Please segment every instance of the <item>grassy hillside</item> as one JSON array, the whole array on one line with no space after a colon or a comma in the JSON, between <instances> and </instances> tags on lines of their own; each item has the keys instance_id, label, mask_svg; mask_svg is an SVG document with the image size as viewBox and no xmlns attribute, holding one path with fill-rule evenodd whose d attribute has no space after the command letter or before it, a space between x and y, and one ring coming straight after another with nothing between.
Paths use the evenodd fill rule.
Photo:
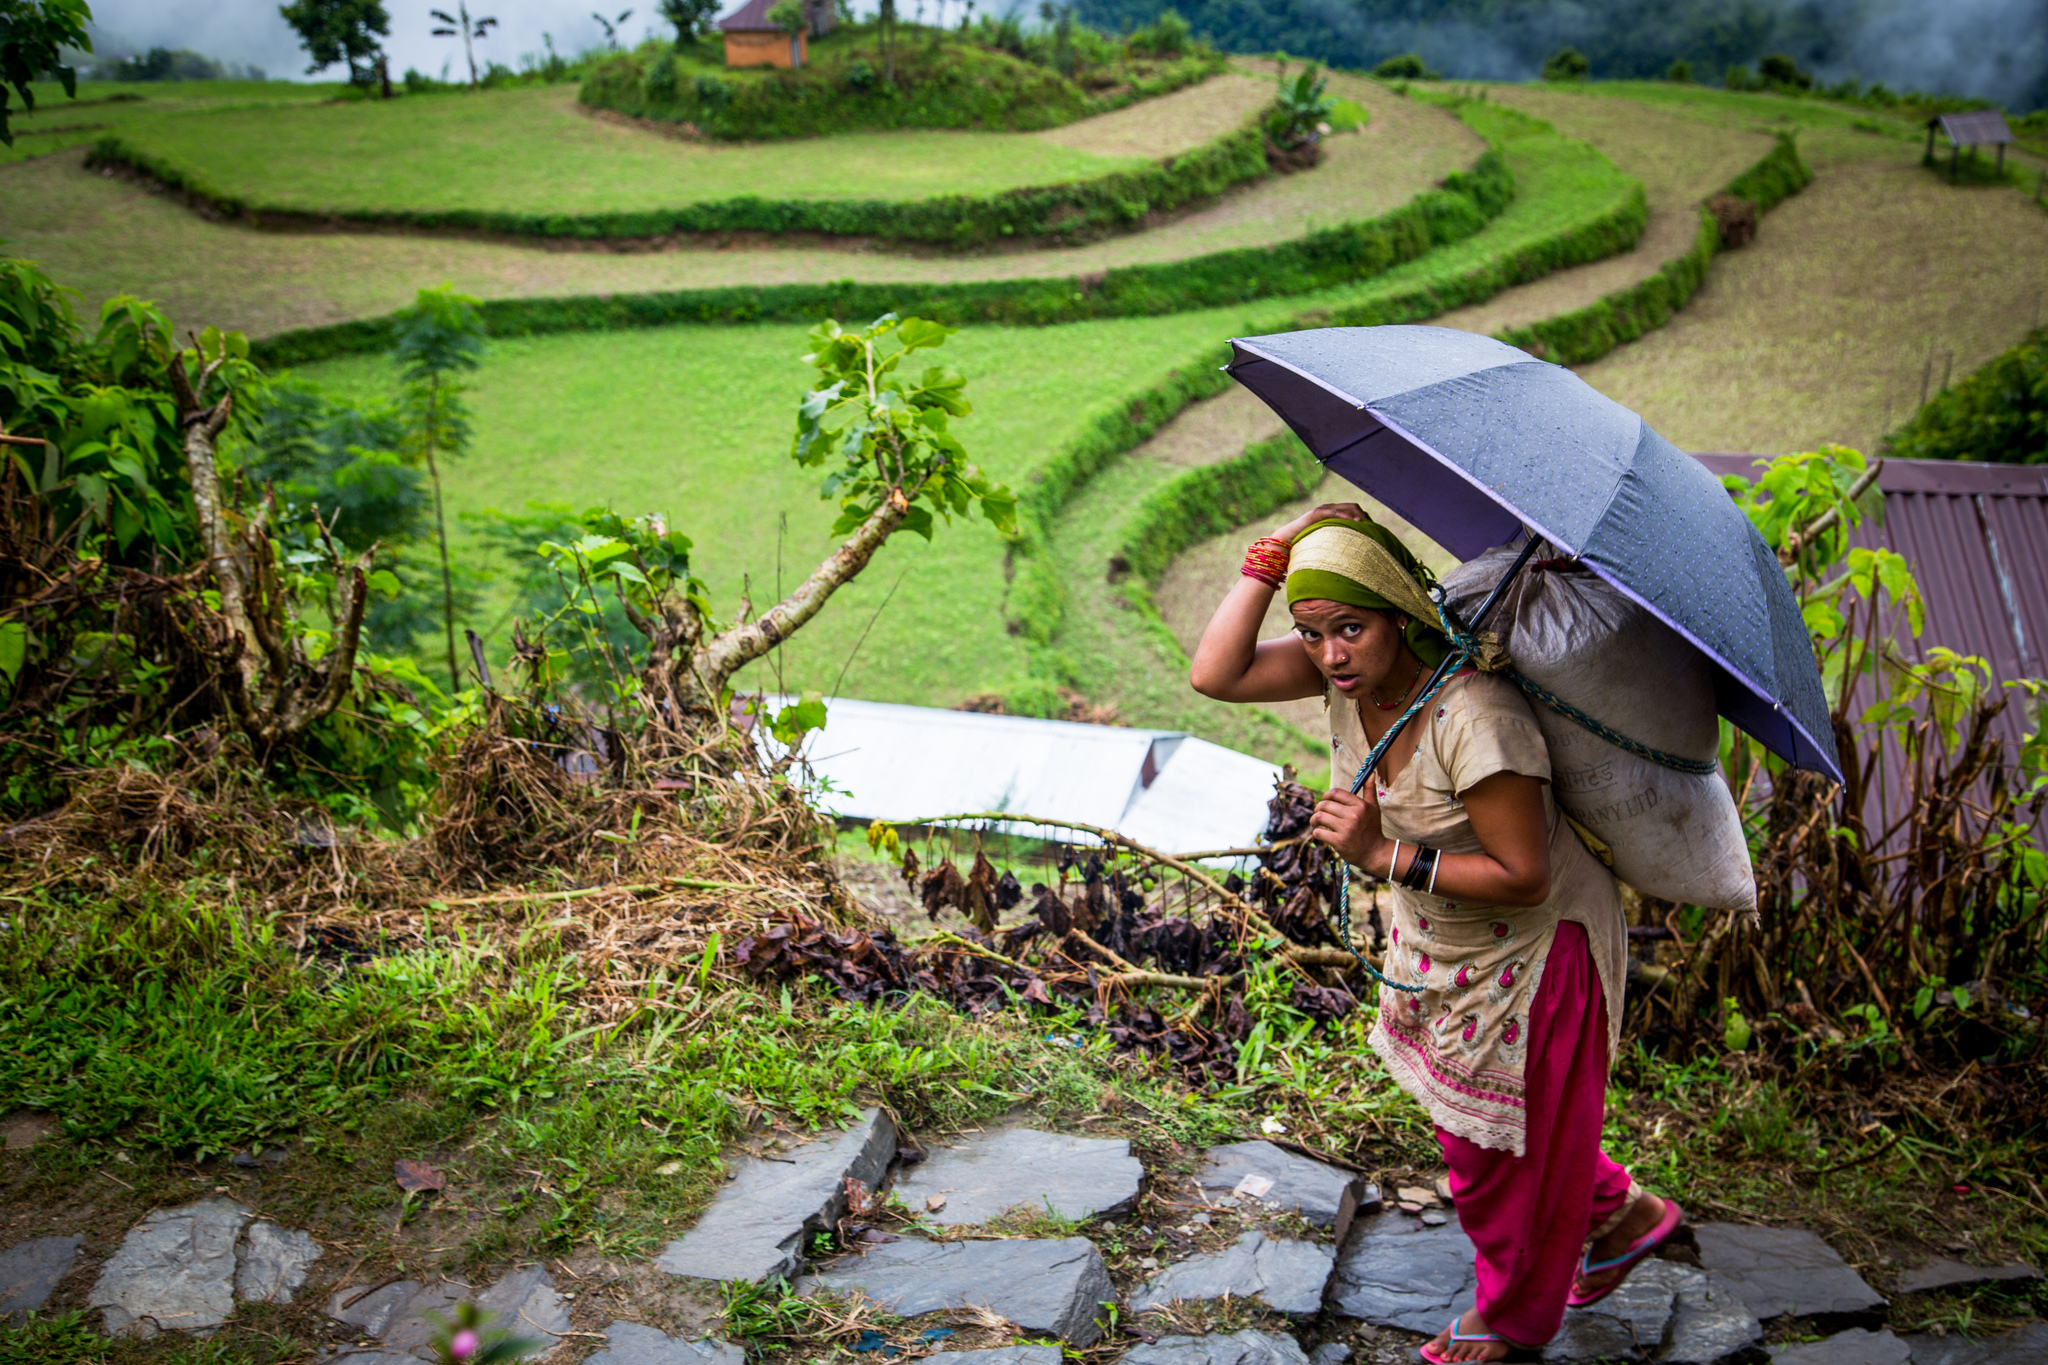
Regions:
<instances>
[{"instance_id":1,"label":"grassy hillside","mask_svg":"<svg viewBox=\"0 0 2048 1365\"><path fill-rule=\"evenodd\" d=\"M1331 88L1367 106L1372 118L1364 130L1332 138L1324 162L1313 170L1265 180L1174 220L1083 247L1030 249L972 256L915 256L747 235L715 247L654 251L540 250L507 242L393 233L252 231L239 223L211 221L127 181L78 173L77 152L0 170L0 237L85 294L89 307L120 291L157 299L177 318L234 327L255 335L391 312L423 285L447 282L481 297L552 296L840 280L949 281L1067 276L1289 241L1340 222L1383 215L1472 163L1485 148L1471 130L1443 109L1400 98L1370 80L1338 77ZM1137 137L1160 146L1205 130L1161 119L1197 91L1171 96L1041 135L1081 149L1122 155ZM1223 77L1204 86L1227 92L1239 78Z\"/></svg>"},{"instance_id":2,"label":"grassy hillside","mask_svg":"<svg viewBox=\"0 0 2048 1365\"><path fill-rule=\"evenodd\" d=\"M918 199L950 194L983 194L1094 176L1139 165L1137 158L1103 157L1032 136L933 130L850 134L830 140L718 148L600 122L578 110L573 90L558 86L483 92L472 95L206 113L153 121L127 135L137 149L189 168L206 183L231 196L306 212L479 210L504 213L569 214L628 212L750 196L769 199Z\"/></svg>"},{"instance_id":3,"label":"grassy hillside","mask_svg":"<svg viewBox=\"0 0 2048 1365\"><path fill-rule=\"evenodd\" d=\"M37 103L33 113L14 112L12 123L15 140L13 147L0 146L0 167L33 159L159 121L168 115L232 109L261 109L310 106L337 99L346 87L328 83L221 81L142 82L81 81L75 99L67 97L59 84L43 80L32 85Z\"/></svg>"},{"instance_id":4,"label":"grassy hillside","mask_svg":"<svg viewBox=\"0 0 2048 1365\"><path fill-rule=\"evenodd\" d=\"M571 335L499 341L479 381L477 455L451 475L455 510L516 509L525 501L610 502L621 511L663 510L699 540L699 564L726 610L749 579L758 604L776 581L777 526L787 513L783 582L790 583L825 551L830 509L785 455L803 378L801 327L752 326ZM1227 336L1282 329L1302 318L1386 307L1396 300L1428 317L1433 296L1459 302L1514 282L1508 263L1554 261L1559 241L1640 201L1640 188L1591 148L1473 105L1466 112L1489 135L1520 131L1503 142L1520 191L1505 213L1475 237L1353 286L1250 306L1031 329L972 326L948 343L948 360L968 374L976 415L958 426L973 458L1019 489L1102 413L1120 411L1128 395L1175 372L1208 374L1214 348ZM1046 655L1009 632L1012 553L979 523L935 542L893 543L859 581L786 648L782 664L788 685L831 689L872 615L901 575L901 586L844 679L850 694L948 706L972 695L1072 680L1144 724L1183 724L1253 751L1301 762L1298 738L1244 709L1209 706L1187 693L1171 662L1139 661L1139 682L1121 672L1132 655L1085 632ZM1144 473L1123 460L1057 519L1053 568L1084 602L1107 559L1064 539L1121 525L1114 505ZM374 392L389 379L382 358L364 357L307 366L305 373L341 387Z\"/></svg>"},{"instance_id":5,"label":"grassy hillside","mask_svg":"<svg viewBox=\"0 0 2048 1365\"><path fill-rule=\"evenodd\" d=\"M1645 105L1714 128L1794 131L1816 178L1809 188L1762 221L1755 244L1718 260L1705 288L1671 325L1580 369L1587 381L1643 414L1666 436L1686 449L1788 453L1836 441L1872 451L1950 377L1959 378L2016 343L2038 322L2048 289L2048 218L2029 198L2036 162L2022 175L2027 188L1952 186L1919 166L1925 132L1904 120L1803 100L1646 83L1595 84L1579 95L1499 92L1568 130L1609 119L1606 108Z\"/></svg>"}]
</instances>

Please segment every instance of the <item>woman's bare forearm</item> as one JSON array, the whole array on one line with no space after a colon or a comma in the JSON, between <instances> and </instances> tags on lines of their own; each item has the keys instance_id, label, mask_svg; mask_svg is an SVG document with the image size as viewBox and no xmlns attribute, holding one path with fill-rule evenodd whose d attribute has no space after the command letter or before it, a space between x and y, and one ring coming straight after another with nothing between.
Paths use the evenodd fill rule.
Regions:
<instances>
[{"instance_id":1,"label":"woman's bare forearm","mask_svg":"<svg viewBox=\"0 0 2048 1365\"><path fill-rule=\"evenodd\" d=\"M1250 576L1240 576L1212 617L1191 660L1190 683L1198 693L1227 703L1287 700L1317 695L1322 687L1320 675L1297 643L1289 638L1261 643L1257 637L1276 589Z\"/></svg>"}]
</instances>

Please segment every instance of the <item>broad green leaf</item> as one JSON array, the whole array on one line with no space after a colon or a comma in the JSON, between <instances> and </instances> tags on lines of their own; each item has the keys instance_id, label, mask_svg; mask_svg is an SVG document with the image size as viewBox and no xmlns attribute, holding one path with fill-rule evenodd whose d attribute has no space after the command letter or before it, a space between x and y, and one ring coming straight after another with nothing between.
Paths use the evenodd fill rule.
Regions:
<instances>
[{"instance_id":1,"label":"broad green leaf","mask_svg":"<svg viewBox=\"0 0 2048 1365\"><path fill-rule=\"evenodd\" d=\"M19 621L0 621L0 674L4 674L10 683L17 677L26 660L28 637L26 625Z\"/></svg>"}]
</instances>

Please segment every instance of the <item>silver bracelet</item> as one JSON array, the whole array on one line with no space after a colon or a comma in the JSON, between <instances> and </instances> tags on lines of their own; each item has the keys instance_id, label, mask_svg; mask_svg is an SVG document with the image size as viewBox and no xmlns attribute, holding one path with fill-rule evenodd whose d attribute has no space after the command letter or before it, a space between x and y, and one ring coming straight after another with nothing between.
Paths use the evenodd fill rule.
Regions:
<instances>
[{"instance_id":1,"label":"silver bracelet","mask_svg":"<svg viewBox=\"0 0 2048 1365\"><path fill-rule=\"evenodd\" d=\"M1432 860L1429 881L1425 894L1433 896L1435 883L1440 863L1441 853Z\"/></svg>"},{"instance_id":2,"label":"silver bracelet","mask_svg":"<svg viewBox=\"0 0 2048 1365\"><path fill-rule=\"evenodd\" d=\"M1393 853L1391 857L1387 881L1393 884L1396 880L1396 871L1398 864L1398 854L1402 841L1397 837L1394 842Z\"/></svg>"}]
</instances>

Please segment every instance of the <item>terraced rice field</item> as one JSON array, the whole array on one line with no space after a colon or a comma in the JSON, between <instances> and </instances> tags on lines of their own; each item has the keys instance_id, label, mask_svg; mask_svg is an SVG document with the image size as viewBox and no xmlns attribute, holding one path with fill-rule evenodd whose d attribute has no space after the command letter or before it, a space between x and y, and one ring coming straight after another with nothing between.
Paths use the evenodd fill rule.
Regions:
<instances>
[{"instance_id":1,"label":"terraced rice field","mask_svg":"<svg viewBox=\"0 0 2048 1365\"><path fill-rule=\"evenodd\" d=\"M1333 84L1373 114L1365 129L1333 138L1325 163L1308 172L1263 180L1210 206L1143 232L1086 246L966 256L906 254L814 242L734 239L729 246L634 252L367 231L278 233L205 220L167 197L111 177L81 174L79 149L0 170L0 236L82 293L90 306L121 291L155 299L176 316L259 334L391 312L423 285L448 283L480 297L548 296L838 280L942 282L1074 275L1295 239L1319 227L1385 213L1478 158L1484 144L1446 110L1395 97L1371 81L1341 78ZM1103 118L1125 119L1144 105Z\"/></svg>"}]
</instances>

